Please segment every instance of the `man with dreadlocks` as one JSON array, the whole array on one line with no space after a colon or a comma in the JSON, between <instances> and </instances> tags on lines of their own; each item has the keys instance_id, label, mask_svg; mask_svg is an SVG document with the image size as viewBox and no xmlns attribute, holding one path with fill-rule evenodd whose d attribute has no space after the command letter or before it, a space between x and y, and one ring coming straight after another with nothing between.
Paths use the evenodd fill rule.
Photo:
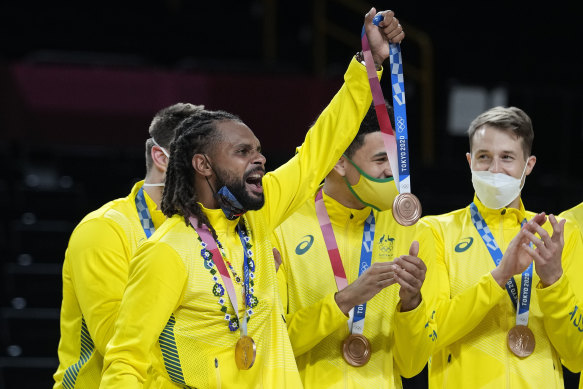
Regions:
<instances>
[{"instance_id":1,"label":"man with dreadlocks","mask_svg":"<svg viewBox=\"0 0 583 389\"><path fill-rule=\"evenodd\" d=\"M106 350L102 387L134 388L143 386L161 388L207 387L274 388L302 386L289 340L279 297L270 236L274 228L307 200L353 139L372 100L365 67L353 58L345 76L345 83L308 133L302 146L291 160L273 172L264 175L265 160L258 140L253 133L237 116L221 111L201 111L181 124L172 143L161 209L169 218L138 251L132 261L129 282L123 297L114 335ZM374 60L379 66L389 55L388 41L400 42L405 35L392 11L384 11L384 20L378 28L371 23L377 12L373 7L365 17L365 26Z\"/></svg>"},{"instance_id":2,"label":"man with dreadlocks","mask_svg":"<svg viewBox=\"0 0 583 389\"><path fill-rule=\"evenodd\" d=\"M168 159L168 150L178 124L202 107L178 102L157 112L148 128L150 137L145 143L146 174L145 179L136 183L127 197L111 201L84 217L74 230L70 238L63 266L63 294L60 323L61 337L58 348L59 365L54 377L54 388L99 388L105 348L112 335L119 306L128 278L129 262L141 241L145 241L166 218L160 209L160 205Z\"/></svg>"}]
</instances>

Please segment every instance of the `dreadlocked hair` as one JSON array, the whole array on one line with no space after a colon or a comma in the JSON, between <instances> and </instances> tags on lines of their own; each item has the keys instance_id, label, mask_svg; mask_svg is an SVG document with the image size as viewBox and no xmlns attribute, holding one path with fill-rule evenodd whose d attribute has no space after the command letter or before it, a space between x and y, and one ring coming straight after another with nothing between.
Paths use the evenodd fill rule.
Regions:
<instances>
[{"instance_id":1,"label":"dreadlocked hair","mask_svg":"<svg viewBox=\"0 0 583 389\"><path fill-rule=\"evenodd\" d=\"M190 225L189 216L195 216L198 220L198 228L203 224L207 225L215 239L217 239L216 233L198 203L198 196L195 184L195 173L192 163L192 159L195 154L210 153L221 138L216 126L221 121L242 121L238 116L224 111L218 111L200 110L181 122L175 131L175 136L170 146L170 157L166 172L165 184L161 204L162 212L168 217L178 214L184 218L186 225Z\"/></svg>"}]
</instances>

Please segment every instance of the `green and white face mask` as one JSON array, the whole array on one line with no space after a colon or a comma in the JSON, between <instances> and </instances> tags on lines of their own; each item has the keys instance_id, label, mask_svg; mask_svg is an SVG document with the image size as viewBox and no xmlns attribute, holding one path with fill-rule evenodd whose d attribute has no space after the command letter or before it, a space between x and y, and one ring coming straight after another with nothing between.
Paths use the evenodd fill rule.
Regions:
<instances>
[{"instance_id":1,"label":"green and white face mask","mask_svg":"<svg viewBox=\"0 0 583 389\"><path fill-rule=\"evenodd\" d=\"M345 177L343 177L345 182L349 189L356 198L365 205L369 206L378 211L383 211L392 209L393 201L399 193L393 177L385 178L373 178L366 173L349 158L345 155L343 155L358 171L360 173L360 177L358 183L352 186Z\"/></svg>"}]
</instances>

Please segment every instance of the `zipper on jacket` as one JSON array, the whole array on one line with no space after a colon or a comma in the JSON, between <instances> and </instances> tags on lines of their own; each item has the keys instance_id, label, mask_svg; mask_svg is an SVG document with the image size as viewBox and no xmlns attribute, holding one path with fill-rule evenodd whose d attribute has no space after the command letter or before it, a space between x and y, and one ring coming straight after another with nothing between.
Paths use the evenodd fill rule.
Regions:
<instances>
[{"instance_id":1,"label":"zipper on jacket","mask_svg":"<svg viewBox=\"0 0 583 389\"><path fill-rule=\"evenodd\" d=\"M221 379L219 365L218 360L219 359L215 358L215 365L216 381L217 385L216 387L217 389L221 389Z\"/></svg>"},{"instance_id":2,"label":"zipper on jacket","mask_svg":"<svg viewBox=\"0 0 583 389\"><path fill-rule=\"evenodd\" d=\"M449 352L447 359L447 363L444 374L442 383L443 385L442 387L445 389L447 388L448 377L449 373L452 356L451 352Z\"/></svg>"}]
</instances>

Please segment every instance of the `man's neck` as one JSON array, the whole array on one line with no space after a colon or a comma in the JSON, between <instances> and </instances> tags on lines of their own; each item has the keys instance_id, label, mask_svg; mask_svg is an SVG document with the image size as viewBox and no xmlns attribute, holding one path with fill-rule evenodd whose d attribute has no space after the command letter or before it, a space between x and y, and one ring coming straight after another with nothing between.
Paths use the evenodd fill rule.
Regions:
<instances>
[{"instance_id":1,"label":"man's neck","mask_svg":"<svg viewBox=\"0 0 583 389\"><path fill-rule=\"evenodd\" d=\"M216 209L220 208L220 206L218 202L212 194L208 193L204 194L206 195L201 195L201 193L198 193L198 202L203 205L206 209Z\"/></svg>"},{"instance_id":2,"label":"man's neck","mask_svg":"<svg viewBox=\"0 0 583 389\"><path fill-rule=\"evenodd\" d=\"M355 209L362 209L366 206L360 202L351 192L341 176L337 175L339 176L333 178L328 176L325 180L323 188L325 194L333 199L342 205L348 208Z\"/></svg>"},{"instance_id":3,"label":"man's neck","mask_svg":"<svg viewBox=\"0 0 583 389\"><path fill-rule=\"evenodd\" d=\"M507 208L511 208L520 209L520 194L514 201L507 206Z\"/></svg>"},{"instance_id":4,"label":"man's neck","mask_svg":"<svg viewBox=\"0 0 583 389\"><path fill-rule=\"evenodd\" d=\"M158 210L161 210L161 203L164 186L143 186L144 190L148 195L156 204ZM165 176L155 172L149 172L144 179L144 183L153 184L164 183Z\"/></svg>"},{"instance_id":5,"label":"man's neck","mask_svg":"<svg viewBox=\"0 0 583 389\"><path fill-rule=\"evenodd\" d=\"M144 190L152 200L156 203L158 211L159 210L161 210L161 202L163 191L163 187L153 186L145 186Z\"/></svg>"},{"instance_id":6,"label":"man's neck","mask_svg":"<svg viewBox=\"0 0 583 389\"><path fill-rule=\"evenodd\" d=\"M197 175L195 178L195 189L196 193L197 201L201 204L207 209L216 209L220 208L219 204L215 197L214 189L204 177Z\"/></svg>"}]
</instances>

